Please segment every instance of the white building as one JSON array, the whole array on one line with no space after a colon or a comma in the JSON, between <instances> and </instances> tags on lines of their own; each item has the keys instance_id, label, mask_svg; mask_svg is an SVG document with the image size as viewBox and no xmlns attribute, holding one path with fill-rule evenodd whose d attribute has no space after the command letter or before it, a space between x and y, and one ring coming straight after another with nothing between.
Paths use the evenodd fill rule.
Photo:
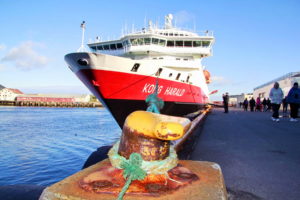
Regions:
<instances>
[{"instance_id":1,"label":"white building","mask_svg":"<svg viewBox=\"0 0 300 200\"><path fill-rule=\"evenodd\" d=\"M20 91L21 90L8 88L4 88L0 90L0 101L15 101L16 97L20 95L20 94L24 94Z\"/></svg>"},{"instance_id":2,"label":"white building","mask_svg":"<svg viewBox=\"0 0 300 200\"><path fill-rule=\"evenodd\" d=\"M71 94L24 94L19 96L21 100L22 99L24 100L26 99L34 101L58 101L80 103L87 103L91 101L91 96L93 95L89 95Z\"/></svg>"},{"instance_id":3,"label":"white building","mask_svg":"<svg viewBox=\"0 0 300 200\"><path fill-rule=\"evenodd\" d=\"M247 97L248 101L254 96L252 95L254 94L250 93L245 94L243 93L239 95L229 95L229 104L234 105L232 106L236 106L238 107L240 102L243 102Z\"/></svg>"},{"instance_id":4,"label":"white building","mask_svg":"<svg viewBox=\"0 0 300 200\"><path fill-rule=\"evenodd\" d=\"M292 72L273 80L266 83L255 88L254 89L253 95L256 100L257 97L264 98L269 98L269 93L271 89L272 88L273 88L275 82L278 82L285 96L287 95L289 91L292 87L295 82L298 82L300 85L300 72Z\"/></svg>"}]
</instances>

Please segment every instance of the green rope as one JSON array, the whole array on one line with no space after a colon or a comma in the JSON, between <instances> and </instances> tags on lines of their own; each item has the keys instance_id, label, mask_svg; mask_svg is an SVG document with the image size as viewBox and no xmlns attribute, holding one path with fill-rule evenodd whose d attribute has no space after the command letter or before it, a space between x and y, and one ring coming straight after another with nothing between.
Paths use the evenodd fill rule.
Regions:
<instances>
[{"instance_id":1,"label":"green rope","mask_svg":"<svg viewBox=\"0 0 300 200\"><path fill-rule=\"evenodd\" d=\"M141 168L148 174L165 174L171 169L177 166L178 162L178 160L176 152L173 146L171 144L169 151L169 156L163 160L150 161L146 161L142 160ZM120 141L117 141L109 151L108 155L110 160L110 163L115 167L119 169L122 169L121 164L127 160L126 158L118 154L119 145Z\"/></svg>"},{"instance_id":2,"label":"green rope","mask_svg":"<svg viewBox=\"0 0 300 200\"><path fill-rule=\"evenodd\" d=\"M146 177L146 173L141 167L143 159L142 158L140 154L136 153L132 153L130 156L128 162L127 160L122 162L121 164L121 168L125 171L123 171L123 175L124 179L128 179L127 180L120 193L119 192L118 200L122 200L124 195L128 189L129 187L129 186L133 180L142 180Z\"/></svg>"},{"instance_id":3,"label":"green rope","mask_svg":"<svg viewBox=\"0 0 300 200\"><path fill-rule=\"evenodd\" d=\"M158 77L156 80L155 90L152 94L148 95L145 101L148 105L147 109L146 111L160 114L160 110L164 107L164 103L163 99L159 98L158 95Z\"/></svg>"}]
</instances>

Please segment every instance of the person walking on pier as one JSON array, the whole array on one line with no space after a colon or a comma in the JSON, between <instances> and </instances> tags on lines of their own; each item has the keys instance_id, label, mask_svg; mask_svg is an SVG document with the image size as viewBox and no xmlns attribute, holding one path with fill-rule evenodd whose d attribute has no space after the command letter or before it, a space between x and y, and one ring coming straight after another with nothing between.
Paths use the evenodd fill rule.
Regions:
<instances>
[{"instance_id":1,"label":"person walking on pier","mask_svg":"<svg viewBox=\"0 0 300 200\"><path fill-rule=\"evenodd\" d=\"M255 101L253 97L252 97L250 101L249 100L250 107L250 111L253 112L254 110L255 105Z\"/></svg>"},{"instance_id":2,"label":"person walking on pier","mask_svg":"<svg viewBox=\"0 0 300 200\"><path fill-rule=\"evenodd\" d=\"M257 97L256 102L256 106L255 111L261 111L261 102L260 97Z\"/></svg>"},{"instance_id":3,"label":"person walking on pier","mask_svg":"<svg viewBox=\"0 0 300 200\"><path fill-rule=\"evenodd\" d=\"M224 94L223 95L223 101L224 109L224 113L228 113L228 108L229 98L228 93Z\"/></svg>"},{"instance_id":4,"label":"person walking on pier","mask_svg":"<svg viewBox=\"0 0 300 200\"><path fill-rule=\"evenodd\" d=\"M279 86L279 83L275 81L274 86L271 90L269 95L271 100L273 112L272 119L274 121L279 122L279 109L283 98L283 94L282 90Z\"/></svg>"},{"instance_id":5,"label":"person walking on pier","mask_svg":"<svg viewBox=\"0 0 300 200\"><path fill-rule=\"evenodd\" d=\"M298 117L298 111L300 103L300 89L298 88L298 84L296 81L293 86L290 90L287 97L287 101L290 105L291 112L290 113L291 118L290 121L295 122L299 120L295 119Z\"/></svg>"},{"instance_id":6,"label":"person walking on pier","mask_svg":"<svg viewBox=\"0 0 300 200\"><path fill-rule=\"evenodd\" d=\"M248 109L248 101L246 97L243 103L244 111L247 111Z\"/></svg>"},{"instance_id":7,"label":"person walking on pier","mask_svg":"<svg viewBox=\"0 0 300 200\"><path fill-rule=\"evenodd\" d=\"M282 100L283 112L284 113L286 114L287 112L288 103L287 100L287 96Z\"/></svg>"},{"instance_id":8,"label":"person walking on pier","mask_svg":"<svg viewBox=\"0 0 300 200\"><path fill-rule=\"evenodd\" d=\"M263 110L265 112L267 108L267 100L264 98L262 102Z\"/></svg>"},{"instance_id":9,"label":"person walking on pier","mask_svg":"<svg viewBox=\"0 0 300 200\"><path fill-rule=\"evenodd\" d=\"M265 111L266 112L269 110L271 110L271 102L269 98L267 100L267 107Z\"/></svg>"}]
</instances>

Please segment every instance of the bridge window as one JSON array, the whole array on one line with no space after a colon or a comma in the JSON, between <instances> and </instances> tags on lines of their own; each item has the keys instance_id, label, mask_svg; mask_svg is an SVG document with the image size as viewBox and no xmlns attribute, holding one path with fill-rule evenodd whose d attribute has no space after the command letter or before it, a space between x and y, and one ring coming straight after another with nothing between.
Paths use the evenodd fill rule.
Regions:
<instances>
[{"instance_id":1,"label":"bridge window","mask_svg":"<svg viewBox=\"0 0 300 200\"><path fill-rule=\"evenodd\" d=\"M91 50L96 50L96 46L93 46L89 48L93 49Z\"/></svg>"},{"instance_id":2,"label":"bridge window","mask_svg":"<svg viewBox=\"0 0 300 200\"><path fill-rule=\"evenodd\" d=\"M144 45L144 38L139 38L137 39L138 41L138 45Z\"/></svg>"},{"instance_id":3,"label":"bridge window","mask_svg":"<svg viewBox=\"0 0 300 200\"><path fill-rule=\"evenodd\" d=\"M122 43L117 43L117 49L122 49L123 47Z\"/></svg>"},{"instance_id":4,"label":"bridge window","mask_svg":"<svg viewBox=\"0 0 300 200\"><path fill-rule=\"evenodd\" d=\"M109 45L104 45L103 48L105 50L109 50Z\"/></svg>"},{"instance_id":5,"label":"bridge window","mask_svg":"<svg viewBox=\"0 0 300 200\"><path fill-rule=\"evenodd\" d=\"M184 46L187 47L192 47L192 41L184 41Z\"/></svg>"},{"instance_id":6,"label":"bridge window","mask_svg":"<svg viewBox=\"0 0 300 200\"><path fill-rule=\"evenodd\" d=\"M166 40L160 39L159 41L159 45L164 46L165 46Z\"/></svg>"},{"instance_id":7,"label":"bridge window","mask_svg":"<svg viewBox=\"0 0 300 200\"><path fill-rule=\"evenodd\" d=\"M179 80L181 73L178 73L176 79L177 80Z\"/></svg>"},{"instance_id":8,"label":"bridge window","mask_svg":"<svg viewBox=\"0 0 300 200\"><path fill-rule=\"evenodd\" d=\"M130 39L131 44L134 46L136 46L138 43L137 39Z\"/></svg>"},{"instance_id":9,"label":"bridge window","mask_svg":"<svg viewBox=\"0 0 300 200\"><path fill-rule=\"evenodd\" d=\"M100 46L97 46L97 50L103 50L103 46L102 45L98 45Z\"/></svg>"},{"instance_id":10,"label":"bridge window","mask_svg":"<svg viewBox=\"0 0 300 200\"><path fill-rule=\"evenodd\" d=\"M145 45L149 45L151 41L151 38L144 38Z\"/></svg>"},{"instance_id":11,"label":"bridge window","mask_svg":"<svg viewBox=\"0 0 300 200\"><path fill-rule=\"evenodd\" d=\"M210 44L210 42L208 41L202 41L202 45L205 47L208 47Z\"/></svg>"},{"instance_id":12,"label":"bridge window","mask_svg":"<svg viewBox=\"0 0 300 200\"><path fill-rule=\"evenodd\" d=\"M159 40L160 39L154 38L152 38L152 43L154 44L158 44Z\"/></svg>"},{"instance_id":13,"label":"bridge window","mask_svg":"<svg viewBox=\"0 0 300 200\"><path fill-rule=\"evenodd\" d=\"M135 63L132 68L131 71L133 72L137 72L139 67L140 67L140 64L139 63Z\"/></svg>"},{"instance_id":14,"label":"bridge window","mask_svg":"<svg viewBox=\"0 0 300 200\"><path fill-rule=\"evenodd\" d=\"M110 44L110 49L112 50L116 50L116 45L114 44Z\"/></svg>"},{"instance_id":15,"label":"bridge window","mask_svg":"<svg viewBox=\"0 0 300 200\"><path fill-rule=\"evenodd\" d=\"M201 41L193 41L193 47L200 47L201 45Z\"/></svg>"},{"instance_id":16,"label":"bridge window","mask_svg":"<svg viewBox=\"0 0 300 200\"><path fill-rule=\"evenodd\" d=\"M125 40L124 42L123 40L123 46L130 46L130 44L129 40Z\"/></svg>"},{"instance_id":17,"label":"bridge window","mask_svg":"<svg viewBox=\"0 0 300 200\"><path fill-rule=\"evenodd\" d=\"M178 47L182 47L183 45L183 41L175 41L175 46Z\"/></svg>"},{"instance_id":18,"label":"bridge window","mask_svg":"<svg viewBox=\"0 0 300 200\"><path fill-rule=\"evenodd\" d=\"M167 44L167 46L170 47L174 47L174 41L169 41L168 39Z\"/></svg>"}]
</instances>

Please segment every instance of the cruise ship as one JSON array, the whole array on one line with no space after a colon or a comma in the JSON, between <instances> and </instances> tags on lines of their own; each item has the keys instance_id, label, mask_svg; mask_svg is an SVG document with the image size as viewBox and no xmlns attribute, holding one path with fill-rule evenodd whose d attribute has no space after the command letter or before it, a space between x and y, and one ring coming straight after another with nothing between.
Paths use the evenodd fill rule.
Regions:
<instances>
[{"instance_id":1,"label":"cruise ship","mask_svg":"<svg viewBox=\"0 0 300 200\"><path fill-rule=\"evenodd\" d=\"M183 116L198 110L208 103L209 99L209 91L207 85L210 81L210 75L201 63L203 58L212 56L212 46L214 42L214 37L212 31L204 31L199 33L178 28L173 25L173 16L170 14L165 17L165 22L163 27L159 27L151 22L144 28L138 31L133 30L129 33L123 34L120 38L115 40L101 41L98 38L93 42L87 44L90 49L90 52L78 52L67 54L65 60L70 68L76 75L100 101L108 110L121 128L127 116L132 112L136 110L147 110L147 105L145 100L148 96L156 91L158 97L164 101L164 106L160 112L164 114L179 116Z\"/></svg>"}]
</instances>

